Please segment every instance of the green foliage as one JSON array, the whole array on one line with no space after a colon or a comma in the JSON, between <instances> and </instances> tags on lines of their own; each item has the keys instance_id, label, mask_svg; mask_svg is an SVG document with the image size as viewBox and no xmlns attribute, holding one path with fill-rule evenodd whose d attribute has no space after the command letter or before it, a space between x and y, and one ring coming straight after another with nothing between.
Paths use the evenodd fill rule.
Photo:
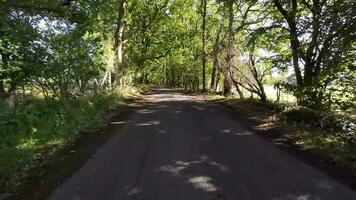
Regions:
<instances>
[{"instance_id":1,"label":"green foliage","mask_svg":"<svg viewBox=\"0 0 356 200\"><path fill-rule=\"evenodd\" d=\"M356 143L356 125L355 121L347 117L334 114L333 113L323 112L316 110L311 109L307 107L299 106L295 107L289 107L284 110L279 116L281 120L291 124L295 123L297 124L301 124L315 128L319 128L327 131L331 134L340 137L345 141L352 143Z\"/></svg>"},{"instance_id":2,"label":"green foliage","mask_svg":"<svg viewBox=\"0 0 356 200\"><path fill-rule=\"evenodd\" d=\"M353 70L353 73L350 69L350 71L343 72L338 74L338 78L334 81L334 83L329 89L329 90L331 94L331 100L334 105L342 110L355 109L356 107L356 70Z\"/></svg>"},{"instance_id":3,"label":"green foliage","mask_svg":"<svg viewBox=\"0 0 356 200\"><path fill-rule=\"evenodd\" d=\"M272 128L278 130L274 136L274 139L279 142L288 141L288 144L293 143L301 149L317 155L324 159L334 161L337 165L347 167L356 170L356 165L355 161L356 157L356 125L355 121L345 116L341 116L334 113L322 112L301 106L292 107L286 104L278 104L270 102L265 103L254 100L227 99L226 103L241 113L245 113L250 118L256 119L260 122L260 126L255 126L264 130Z\"/></svg>"},{"instance_id":4,"label":"green foliage","mask_svg":"<svg viewBox=\"0 0 356 200\"><path fill-rule=\"evenodd\" d=\"M289 86L289 90L293 91L298 100L298 104L315 109L324 110L330 109L335 102L339 102L339 99L332 99L333 91L329 89L336 86L339 90L345 90L347 93L348 88L340 85L335 85L336 80L345 76L345 72L349 72L353 73L354 69L349 71L347 66L353 66L355 62L354 44L353 39L355 36L355 22L353 19L355 2L351 1L296 1L298 0L285 1L275 0L270 10L272 11L270 16L273 20L273 26L280 28L280 35L288 36L290 44L290 52L294 62L285 63L293 67L294 75L296 78L296 83L289 82L293 87ZM353 103L354 99L342 97L343 101L348 101ZM283 23L289 27L284 28Z\"/></svg>"},{"instance_id":5,"label":"green foliage","mask_svg":"<svg viewBox=\"0 0 356 200\"><path fill-rule=\"evenodd\" d=\"M96 95L113 88L128 89L127 85L150 84L184 88L190 90L200 90L203 81L202 58L206 56L207 83L216 81L211 89L226 92L242 90L241 94L254 93L260 96L261 100L267 100L264 85L275 83L277 87L295 96L302 107L286 109L280 116L292 123L304 123L317 128L335 131L337 135L330 133L330 136L353 142L355 127L353 121L319 111L332 110L354 110L356 106L355 45L355 28L354 11L355 3L351 1L313 1L281 0L267 1L245 0L207 0L206 26L204 31L202 24L202 5L200 1L192 0L127 0L122 12L119 5L123 5L124 0L105 0L97 1L77 0L68 5L59 0L33 0L29 1L1 1L0 12L0 113L0 173L16 166L21 167L41 157L42 153L51 151L59 146L75 139L85 130L102 123L104 114L108 107L116 103L117 96ZM240 110L247 108L265 113L282 111L281 106L274 107L271 102L263 103L252 100L240 101ZM21 100L20 94L39 94L45 99L31 99ZM203 55L202 33L206 33L205 38L205 50ZM118 42L122 45L122 52L118 50ZM293 79L299 74L300 82Z\"/></svg>"},{"instance_id":6,"label":"green foliage","mask_svg":"<svg viewBox=\"0 0 356 200\"><path fill-rule=\"evenodd\" d=\"M4 178L16 170L22 170L23 167L31 165L55 150L69 144L79 137L84 133L92 128L102 126L109 116L107 112L121 101L121 96L117 94L107 94L103 93L79 98L61 99L47 99L29 98L14 108L9 108L5 102L0 102L1 113L0 114L0 135L1 139L0 144L0 177Z\"/></svg>"}]
</instances>

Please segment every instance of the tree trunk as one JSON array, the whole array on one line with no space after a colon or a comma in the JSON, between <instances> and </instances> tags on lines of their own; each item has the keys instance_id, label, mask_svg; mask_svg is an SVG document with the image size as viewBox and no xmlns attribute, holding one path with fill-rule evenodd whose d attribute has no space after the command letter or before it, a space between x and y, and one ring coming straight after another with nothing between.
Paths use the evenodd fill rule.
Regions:
<instances>
[{"instance_id":1,"label":"tree trunk","mask_svg":"<svg viewBox=\"0 0 356 200\"><path fill-rule=\"evenodd\" d=\"M219 29L219 31L217 33L214 46L213 49L213 65L211 77L211 82L210 89L212 90L216 90L216 85L217 79L216 81L217 75L217 70L219 67L219 57L218 59L219 49L220 35L221 29Z\"/></svg>"},{"instance_id":2,"label":"tree trunk","mask_svg":"<svg viewBox=\"0 0 356 200\"><path fill-rule=\"evenodd\" d=\"M202 91L205 92L206 90L206 64L207 60L206 55L206 23L207 5L207 0L201 0L202 6Z\"/></svg>"},{"instance_id":3,"label":"tree trunk","mask_svg":"<svg viewBox=\"0 0 356 200\"><path fill-rule=\"evenodd\" d=\"M5 90L4 81L2 80L0 80L0 99L7 99L5 98L9 95L7 95Z\"/></svg>"},{"instance_id":4,"label":"tree trunk","mask_svg":"<svg viewBox=\"0 0 356 200\"><path fill-rule=\"evenodd\" d=\"M267 97L264 89L263 83L261 81L258 77L255 77L255 79L257 83L259 90L258 95L260 98L262 102L266 102L267 101Z\"/></svg>"},{"instance_id":5,"label":"tree trunk","mask_svg":"<svg viewBox=\"0 0 356 200\"><path fill-rule=\"evenodd\" d=\"M231 84L229 80L228 81L228 77L226 77L224 78L223 89L223 95L225 96L229 96L231 93Z\"/></svg>"},{"instance_id":6,"label":"tree trunk","mask_svg":"<svg viewBox=\"0 0 356 200\"><path fill-rule=\"evenodd\" d=\"M276 92L276 96L277 96L276 102L279 102L280 100L281 92L279 87L278 87Z\"/></svg>"},{"instance_id":7,"label":"tree trunk","mask_svg":"<svg viewBox=\"0 0 356 200\"><path fill-rule=\"evenodd\" d=\"M220 80L220 72L221 71L217 70L216 77L216 81L213 89L215 90L213 91L217 91Z\"/></svg>"},{"instance_id":8,"label":"tree trunk","mask_svg":"<svg viewBox=\"0 0 356 200\"><path fill-rule=\"evenodd\" d=\"M123 37L125 18L125 8L126 0L120 0L119 3L118 8L118 12L117 25L115 33L115 41L114 50L116 54L116 62L117 72L118 74L121 70L121 68L123 61Z\"/></svg>"},{"instance_id":9,"label":"tree trunk","mask_svg":"<svg viewBox=\"0 0 356 200\"><path fill-rule=\"evenodd\" d=\"M262 102L266 102L267 101L267 97L263 87L261 87L260 90L259 96Z\"/></svg>"},{"instance_id":10,"label":"tree trunk","mask_svg":"<svg viewBox=\"0 0 356 200\"><path fill-rule=\"evenodd\" d=\"M214 57L214 62L211 75L211 79L210 90L215 90L216 88L215 89L216 81L217 67L215 62L215 58Z\"/></svg>"},{"instance_id":11,"label":"tree trunk","mask_svg":"<svg viewBox=\"0 0 356 200\"><path fill-rule=\"evenodd\" d=\"M234 64L234 58L235 54L234 43L235 39L234 38L234 30L233 26L234 14L233 7L234 1L232 0L230 0L227 2L228 6L229 24L228 29L228 38L227 57L226 59L227 63L227 73L223 73L227 75L227 80L228 80L233 77L230 77L230 70L233 68ZM235 87L240 97L240 98L244 98L243 94L238 85L239 84L235 84Z\"/></svg>"},{"instance_id":12,"label":"tree trunk","mask_svg":"<svg viewBox=\"0 0 356 200\"><path fill-rule=\"evenodd\" d=\"M292 52L293 66L296 78L297 85L301 86L302 84L303 86L303 79L301 73L301 71L299 65L299 43L297 35L297 32L295 24L290 27L290 41Z\"/></svg>"},{"instance_id":13,"label":"tree trunk","mask_svg":"<svg viewBox=\"0 0 356 200\"><path fill-rule=\"evenodd\" d=\"M278 10L283 16L287 22L289 27L289 38L292 51L293 66L296 78L296 81L298 86L302 86L303 84L303 79L299 65L299 60L300 54L299 56L300 47L297 30L296 23L296 15L297 9L298 3L297 5L297 0L291 0L292 4L291 12L287 12L282 5L280 1L281 0L274 0L274 3Z\"/></svg>"}]
</instances>

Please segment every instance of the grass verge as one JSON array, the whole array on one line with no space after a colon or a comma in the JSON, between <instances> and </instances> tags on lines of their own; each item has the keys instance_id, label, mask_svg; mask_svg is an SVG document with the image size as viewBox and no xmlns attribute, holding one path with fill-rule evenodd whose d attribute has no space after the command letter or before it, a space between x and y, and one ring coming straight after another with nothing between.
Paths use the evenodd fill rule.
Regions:
<instances>
[{"instance_id":1,"label":"grass verge","mask_svg":"<svg viewBox=\"0 0 356 200\"><path fill-rule=\"evenodd\" d=\"M112 116L116 114L118 109L125 106L125 99L133 96L139 92L139 90L128 89L125 91L104 93L84 96L79 98L53 99L28 98L13 108L2 102L0 108L0 183L0 199L14 198L26 188L31 179L35 177L39 177L45 172L47 167L56 163L65 167L56 157L65 154L70 154L74 152L73 147L84 138L97 138L96 140L103 138L91 133L100 133L101 128L105 127Z\"/></svg>"},{"instance_id":2,"label":"grass verge","mask_svg":"<svg viewBox=\"0 0 356 200\"><path fill-rule=\"evenodd\" d=\"M356 134L355 130L356 126L352 118L329 113L323 113L302 109L286 104L281 104L269 102L265 103L252 99L247 99L243 100L234 98L217 98L215 95L212 99L226 105L236 111L248 121L250 121L254 129L275 144L288 151L294 151L294 154L310 164L342 182L344 182L352 188L356 190L356 144L355 140Z\"/></svg>"}]
</instances>

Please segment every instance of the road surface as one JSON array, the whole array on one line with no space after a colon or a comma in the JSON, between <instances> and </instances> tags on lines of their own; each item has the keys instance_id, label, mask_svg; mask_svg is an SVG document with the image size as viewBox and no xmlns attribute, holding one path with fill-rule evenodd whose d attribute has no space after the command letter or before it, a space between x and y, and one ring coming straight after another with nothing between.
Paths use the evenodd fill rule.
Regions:
<instances>
[{"instance_id":1,"label":"road surface","mask_svg":"<svg viewBox=\"0 0 356 200\"><path fill-rule=\"evenodd\" d=\"M192 96L184 95L170 89L157 89L153 94L144 96L148 106L138 109L129 121L115 121L111 123L124 127L120 132L110 140L77 172L52 193L50 199L71 200L69 199L96 200L185 200L330 200L356 200L356 193L313 168L276 147L271 143L245 128L243 124L225 113L221 106L210 102L199 102Z\"/></svg>"}]
</instances>

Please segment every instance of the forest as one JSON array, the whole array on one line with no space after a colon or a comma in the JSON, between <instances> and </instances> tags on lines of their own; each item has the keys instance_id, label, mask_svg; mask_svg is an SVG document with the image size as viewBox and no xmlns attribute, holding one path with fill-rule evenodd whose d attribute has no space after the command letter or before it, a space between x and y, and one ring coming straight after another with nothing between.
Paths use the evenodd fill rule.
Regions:
<instances>
[{"instance_id":1,"label":"forest","mask_svg":"<svg viewBox=\"0 0 356 200\"><path fill-rule=\"evenodd\" d=\"M108 112L124 103L126 98L153 87L177 88L194 93L200 93L261 105L272 105L278 108L276 112L284 113L281 120L322 130L323 134L336 140L337 151L356 167L355 158L350 151L355 152L356 130L356 2L351 0L5 0L0 2L0 177L0 185L13 185L26 175L22 171L28 171L47 156L83 136L85 132L101 125L109 118Z\"/></svg>"}]
</instances>

